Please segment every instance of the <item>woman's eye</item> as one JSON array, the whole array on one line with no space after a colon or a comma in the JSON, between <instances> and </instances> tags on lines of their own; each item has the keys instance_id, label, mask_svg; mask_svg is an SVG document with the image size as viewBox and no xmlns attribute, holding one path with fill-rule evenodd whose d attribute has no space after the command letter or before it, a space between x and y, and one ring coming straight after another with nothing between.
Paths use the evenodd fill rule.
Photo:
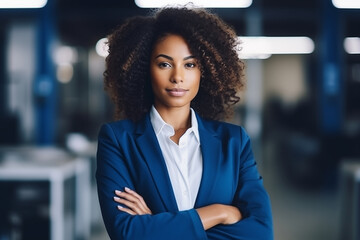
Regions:
<instances>
[{"instance_id":1,"label":"woman's eye","mask_svg":"<svg viewBox=\"0 0 360 240\"><path fill-rule=\"evenodd\" d=\"M166 62L161 62L163 63L159 63L158 66L161 68L168 68L172 66L170 64Z\"/></svg>"},{"instance_id":2,"label":"woman's eye","mask_svg":"<svg viewBox=\"0 0 360 240\"><path fill-rule=\"evenodd\" d=\"M184 65L188 68L194 68L196 66L195 63L187 63Z\"/></svg>"}]
</instances>

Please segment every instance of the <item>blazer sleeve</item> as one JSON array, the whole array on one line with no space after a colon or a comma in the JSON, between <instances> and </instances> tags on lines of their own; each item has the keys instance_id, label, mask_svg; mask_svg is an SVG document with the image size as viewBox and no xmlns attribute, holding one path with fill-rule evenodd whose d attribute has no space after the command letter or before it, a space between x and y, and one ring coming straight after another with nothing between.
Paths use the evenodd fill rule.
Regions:
<instances>
[{"instance_id":1,"label":"blazer sleeve","mask_svg":"<svg viewBox=\"0 0 360 240\"><path fill-rule=\"evenodd\" d=\"M218 225L206 231L207 233L208 239L214 239L254 240L273 240L273 235L272 216L271 211L270 200L268 195L263 186L263 181L258 172L251 147L250 139L243 128L241 128L240 142L240 162L237 187L233 202L233 205L239 208L243 216L243 219L236 223L231 225Z\"/></svg>"},{"instance_id":2,"label":"blazer sleeve","mask_svg":"<svg viewBox=\"0 0 360 240\"><path fill-rule=\"evenodd\" d=\"M203 228L201 221L195 209L177 212L163 212L151 215L137 215L133 216L127 213L118 210L116 202L113 199L114 195L114 190L121 189L126 186L133 188L134 184L131 179L128 165L130 161L125 161L123 151L127 151L130 149L124 150L121 146L121 139L116 138L114 132L109 124L102 126L99 135L98 141L97 164L96 175L98 194L101 210L106 229L111 239L118 240L134 239L149 240L164 240L171 239L175 240L192 239L207 239L206 233Z\"/></svg>"}]
</instances>

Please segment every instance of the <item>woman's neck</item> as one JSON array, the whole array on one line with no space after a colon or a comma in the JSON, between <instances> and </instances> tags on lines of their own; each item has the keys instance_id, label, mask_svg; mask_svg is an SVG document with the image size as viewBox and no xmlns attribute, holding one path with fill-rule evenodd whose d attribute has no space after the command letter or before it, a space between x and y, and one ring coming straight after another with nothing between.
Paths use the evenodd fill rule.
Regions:
<instances>
[{"instance_id":1,"label":"woman's neck","mask_svg":"<svg viewBox=\"0 0 360 240\"><path fill-rule=\"evenodd\" d=\"M163 108L155 106L156 109L164 121L170 125L174 128L175 132L185 130L184 132L189 128L191 127L191 116L190 107L172 108Z\"/></svg>"}]
</instances>

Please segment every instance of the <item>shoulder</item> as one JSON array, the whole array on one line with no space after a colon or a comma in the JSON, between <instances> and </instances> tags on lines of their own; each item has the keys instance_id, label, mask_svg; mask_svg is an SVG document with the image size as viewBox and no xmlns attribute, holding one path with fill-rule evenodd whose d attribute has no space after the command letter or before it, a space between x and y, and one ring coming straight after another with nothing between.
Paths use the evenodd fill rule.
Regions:
<instances>
[{"instance_id":1,"label":"shoulder","mask_svg":"<svg viewBox=\"0 0 360 240\"><path fill-rule=\"evenodd\" d=\"M199 116L198 117L199 126L201 126L201 125L207 130L212 131L218 134L243 134L247 135L246 131L242 126L226 122L222 121L212 120L204 119Z\"/></svg>"},{"instance_id":2,"label":"shoulder","mask_svg":"<svg viewBox=\"0 0 360 240\"><path fill-rule=\"evenodd\" d=\"M244 158L244 156L250 156L252 153L251 140L249 136L244 127L226 122L209 120L202 120L203 127L206 132L211 134L216 138L218 138L224 148L233 153L237 156L243 156L240 158ZM208 134L204 136L209 136Z\"/></svg>"},{"instance_id":3,"label":"shoulder","mask_svg":"<svg viewBox=\"0 0 360 240\"><path fill-rule=\"evenodd\" d=\"M118 137L122 135L126 135L131 134L131 135L136 131L138 124L137 122L134 122L130 120L120 120L116 121L105 123L101 126L99 133L99 138L100 138L105 135L108 136L114 136Z\"/></svg>"},{"instance_id":4,"label":"shoulder","mask_svg":"<svg viewBox=\"0 0 360 240\"><path fill-rule=\"evenodd\" d=\"M137 123L133 121L126 119L124 120L119 120L111 122L106 123L101 127L109 127L113 129L118 129L131 131L133 129L137 126Z\"/></svg>"},{"instance_id":5,"label":"shoulder","mask_svg":"<svg viewBox=\"0 0 360 240\"><path fill-rule=\"evenodd\" d=\"M226 122L221 121L209 120L201 119L200 117L200 121L202 122L204 129L214 132L214 134L218 135L221 139L231 138L235 138L241 141L241 142L245 142L249 140L249 136L244 127L234 124Z\"/></svg>"}]
</instances>

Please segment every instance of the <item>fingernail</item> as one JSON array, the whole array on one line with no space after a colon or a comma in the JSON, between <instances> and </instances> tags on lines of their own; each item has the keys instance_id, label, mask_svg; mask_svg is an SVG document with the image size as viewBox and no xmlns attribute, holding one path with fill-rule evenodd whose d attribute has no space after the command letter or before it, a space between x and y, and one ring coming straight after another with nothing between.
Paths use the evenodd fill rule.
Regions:
<instances>
[{"instance_id":1,"label":"fingernail","mask_svg":"<svg viewBox=\"0 0 360 240\"><path fill-rule=\"evenodd\" d=\"M132 190L127 187L125 187L126 192L127 191L131 191Z\"/></svg>"},{"instance_id":2,"label":"fingernail","mask_svg":"<svg viewBox=\"0 0 360 240\"><path fill-rule=\"evenodd\" d=\"M119 208L117 209L121 209L124 208L120 205L116 206Z\"/></svg>"},{"instance_id":3,"label":"fingernail","mask_svg":"<svg viewBox=\"0 0 360 240\"><path fill-rule=\"evenodd\" d=\"M114 200L120 200L120 198L115 196L114 197L113 196Z\"/></svg>"},{"instance_id":4,"label":"fingernail","mask_svg":"<svg viewBox=\"0 0 360 240\"><path fill-rule=\"evenodd\" d=\"M115 190L116 195L117 194L121 194L121 191L119 190Z\"/></svg>"}]
</instances>

